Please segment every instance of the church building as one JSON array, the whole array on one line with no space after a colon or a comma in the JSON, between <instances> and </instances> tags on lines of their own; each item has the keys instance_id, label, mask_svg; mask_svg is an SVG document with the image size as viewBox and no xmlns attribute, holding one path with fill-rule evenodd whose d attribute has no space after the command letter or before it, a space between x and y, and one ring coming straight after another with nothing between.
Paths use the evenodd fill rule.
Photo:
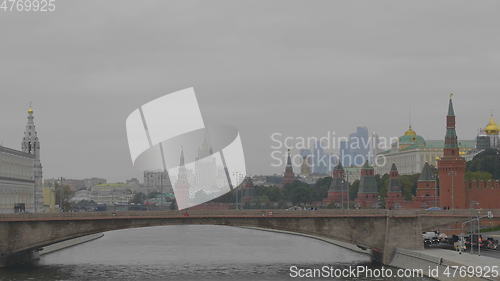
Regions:
<instances>
[{"instance_id":1,"label":"church building","mask_svg":"<svg viewBox=\"0 0 500 281\"><path fill-rule=\"evenodd\" d=\"M21 151L0 146L0 213L42 212L44 207L42 181L42 167L40 159L40 144L35 127L34 121L33 110L30 105L28 111L27 122L21 146Z\"/></svg>"}]
</instances>

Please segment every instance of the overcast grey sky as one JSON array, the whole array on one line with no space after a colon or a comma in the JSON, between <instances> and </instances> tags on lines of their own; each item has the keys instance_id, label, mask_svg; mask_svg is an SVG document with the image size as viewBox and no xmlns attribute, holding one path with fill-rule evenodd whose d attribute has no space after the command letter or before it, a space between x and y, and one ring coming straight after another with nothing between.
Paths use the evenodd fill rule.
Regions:
<instances>
[{"instance_id":1,"label":"overcast grey sky","mask_svg":"<svg viewBox=\"0 0 500 281\"><path fill-rule=\"evenodd\" d=\"M324 136L328 130L345 135L362 124L384 136L400 136L408 124L408 112L411 107L414 130L427 139L443 139L448 93L454 92L459 138L472 139L491 113L499 115L500 87L500 1L290 1L240 1L236 0L218 1L87 1L56 0L56 12L45 14L0 12L0 141L4 146L19 149L26 121L26 107L32 101L40 140L44 177L62 176L72 178L97 176L119 181L142 174L131 165L125 131L125 119L131 111L148 101L167 93L191 86L195 87L203 114L207 120L232 124L240 130L247 159L248 170L251 174L281 172L270 167L270 133L277 132L294 136Z\"/></svg>"}]
</instances>

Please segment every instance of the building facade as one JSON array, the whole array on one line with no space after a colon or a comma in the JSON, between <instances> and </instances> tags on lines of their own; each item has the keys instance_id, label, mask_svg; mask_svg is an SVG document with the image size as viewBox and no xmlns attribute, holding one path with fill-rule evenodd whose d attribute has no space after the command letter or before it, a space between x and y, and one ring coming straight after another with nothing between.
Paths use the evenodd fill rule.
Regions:
<instances>
[{"instance_id":1,"label":"building facade","mask_svg":"<svg viewBox=\"0 0 500 281\"><path fill-rule=\"evenodd\" d=\"M357 127L355 132L349 135L348 141L341 141L339 150L340 154L340 160L345 167L356 166L362 166L366 160L370 160L369 153L371 149L368 128L364 127Z\"/></svg>"},{"instance_id":2,"label":"building facade","mask_svg":"<svg viewBox=\"0 0 500 281\"><path fill-rule=\"evenodd\" d=\"M29 212L42 212L44 208L42 177L42 167L40 159L40 144L34 122L33 110L30 105L28 111L27 122L21 145L21 151L0 146L0 213Z\"/></svg>"},{"instance_id":3,"label":"building facade","mask_svg":"<svg viewBox=\"0 0 500 281\"><path fill-rule=\"evenodd\" d=\"M34 155L20 151L0 146L0 213L30 212L34 212L35 208L34 199L35 198L34 163L35 158Z\"/></svg>"},{"instance_id":4,"label":"building facade","mask_svg":"<svg viewBox=\"0 0 500 281\"><path fill-rule=\"evenodd\" d=\"M145 187L153 189L159 192L166 193L173 193L173 190L169 175L167 171L157 170L147 170L149 171L144 171L144 185Z\"/></svg>"},{"instance_id":5,"label":"building facade","mask_svg":"<svg viewBox=\"0 0 500 281\"><path fill-rule=\"evenodd\" d=\"M103 204L108 206L121 205L127 205L134 195L133 189L128 184L122 183L108 183L106 184L99 184L93 187L90 192L90 200L91 200L98 204ZM86 190L81 191L86 193ZM83 196L80 193L79 196Z\"/></svg>"}]
</instances>

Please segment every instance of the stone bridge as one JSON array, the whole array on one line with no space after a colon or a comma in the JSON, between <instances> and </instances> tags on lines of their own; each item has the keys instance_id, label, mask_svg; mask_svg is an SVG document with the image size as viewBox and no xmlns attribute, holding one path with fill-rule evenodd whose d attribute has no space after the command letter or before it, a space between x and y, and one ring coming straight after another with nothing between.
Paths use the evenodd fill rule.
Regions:
<instances>
[{"instance_id":1,"label":"stone bridge","mask_svg":"<svg viewBox=\"0 0 500 281\"><path fill-rule=\"evenodd\" d=\"M443 211L401 210L328 210L306 211L266 210L227 210L215 211L191 210L187 212L169 211L106 212L41 214L0 215L0 264L6 265L18 262L30 256L42 247L69 239L96 233L120 229L167 225L198 224L257 227L295 232L338 240L371 249L374 254L374 258L386 264L390 262L396 248L419 249L423 247L421 235L422 231L431 231L443 226L455 224L468 219L478 211L466 210ZM500 210L494 210L495 218L500 217Z\"/></svg>"}]
</instances>

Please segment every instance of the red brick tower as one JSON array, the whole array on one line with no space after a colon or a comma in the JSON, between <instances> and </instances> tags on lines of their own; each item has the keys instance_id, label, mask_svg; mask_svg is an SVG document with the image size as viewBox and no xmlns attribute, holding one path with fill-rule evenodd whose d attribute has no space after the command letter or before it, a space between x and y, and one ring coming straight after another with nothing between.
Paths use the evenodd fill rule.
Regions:
<instances>
[{"instance_id":1,"label":"red brick tower","mask_svg":"<svg viewBox=\"0 0 500 281\"><path fill-rule=\"evenodd\" d=\"M426 162L423 169L417 182L416 201L420 203L417 207L424 208L435 207L439 206L439 198L438 194L436 178L433 170L430 165Z\"/></svg>"},{"instance_id":2,"label":"red brick tower","mask_svg":"<svg viewBox=\"0 0 500 281\"><path fill-rule=\"evenodd\" d=\"M401 182L399 178L399 174L396 166L393 162L390 172L389 177L389 181L386 199L386 208L389 209L398 209L402 208L403 203L404 199L403 198Z\"/></svg>"},{"instance_id":3,"label":"red brick tower","mask_svg":"<svg viewBox=\"0 0 500 281\"><path fill-rule=\"evenodd\" d=\"M290 150L288 150L287 162L284 174L283 181L283 185L289 184L294 182L295 180L295 175L294 175L292 163L290 154Z\"/></svg>"},{"instance_id":4,"label":"red brick tower","mask_svg":"<svg viewBox=\"0 0 500 281\"><path fill-rule=\"evenodd\" d=\"M440 202L440 207L448 209L462 209L467 207L464 177L466 164L464 158L460 157L456 132L455 127L455 117L452 99L452 95L450 95L448 114L446 118L446 131L444 151L443 157L438 161Z\"/></svg>"},{"instance_id":5,"label":"red brick tower","mask_svg":"<svg viewBox=\"0 0 500 281\"><path fill-rule=\"evenodd\" d=\"M357 205L361 208L378 208L378 188L376 180L374 173L374 168L369 165L368 160L361 169L360 180L357 196L355 201Z\"/></svg>"},{"instance_id":6,"label":"red brick tower","mask_svg":"<svg viewBox=\"0 0 500 281\"><path fill-rule=\"evenodd\" d=\"M329 188L328 193L328 197L323 200L324 203L329 204L333 202L337 206L343 206L348 204L348 199L347 184L348 184L345 178L345 172L343 167L341 163L339 163L332 172L332 181Z\"/></svg>"}]
</instances>

